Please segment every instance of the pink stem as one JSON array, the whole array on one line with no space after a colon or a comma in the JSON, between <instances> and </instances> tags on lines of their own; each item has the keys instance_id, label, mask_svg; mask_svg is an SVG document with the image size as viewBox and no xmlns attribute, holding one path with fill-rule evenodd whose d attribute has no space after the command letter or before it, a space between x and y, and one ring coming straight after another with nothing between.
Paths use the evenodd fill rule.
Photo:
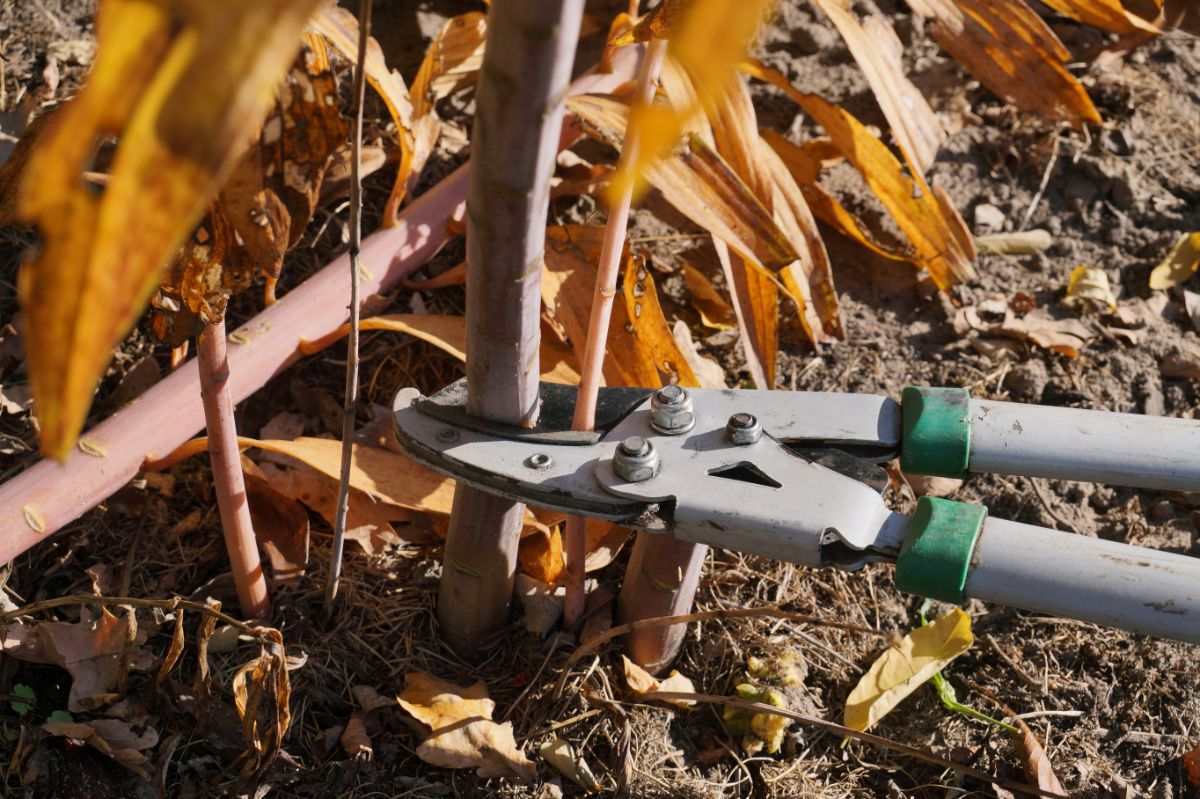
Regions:
<instances>
[{"instance_id":1,"label":"pink stem","mask_svg":"<svg viewBox=\"0 0 1200 799\"><path fill-rule=\"evenodd\" d=\"M234 405L230 391L230 370L227 354L225 324L223 319L217 323L206 326L198 338L197 355L201 398L208 431L209 451L218 506L235 585L243 615L248 618L264 619L269 617L270 609L267 587L249 511L234 417Z\"/></svg>"},{"instance_id":2,"label":"pink stem","mask_svg":"<svg viewBox=\"0 0 1200 799\"><path fill-rule=\"evenodd\" d=\"M603 366L621 258L624 248L633 193L633 181L627 181L626 187L610 207L598 263L594 294L581 369L581 378L573 418L573 429L587 431L593 430L599 389L603 380ZM564 614L564 628L573 629L581 621L586 605L585 581L586 523L582 517L572 517L567 520L564 538L567 574ZM632 109L649 105L653 100L667 46L667 39L654 39L647 48L647 54L638 71ZM631 112L618 164L618 173L630 168L639 156L640 134Z\"/></svg>"},{"instance_id":3,"label":"pink stem","mask_svg":"<svg viewBox=\"0 0 1200 799\"><path fill-rule=\"evenodd\" d=\"M0 486L0 562L8 562L110 496L136 475L147 458L165 456L204 428L198 369L195 360L184 363L131 404L86 432L64 462L43 459ZM231 338L228 356L230 369L229 390L234 403L242 401L300 357L299 343L320 340L346 323L349 313L345 299L350 295L348 255L343 255L238 329ZM398 217L396 226L378 231L366 239L361 253L363 298L392 289L437 252L451 237L447 224L463 217L469 165L460 168L413 202ZM639 51L625 47L614 60L613 73L587 73L572 84L572 94L611 91L633 76ZM558 146L569 147L581 134L566 124Z\"/></svg>"}]
</instances>

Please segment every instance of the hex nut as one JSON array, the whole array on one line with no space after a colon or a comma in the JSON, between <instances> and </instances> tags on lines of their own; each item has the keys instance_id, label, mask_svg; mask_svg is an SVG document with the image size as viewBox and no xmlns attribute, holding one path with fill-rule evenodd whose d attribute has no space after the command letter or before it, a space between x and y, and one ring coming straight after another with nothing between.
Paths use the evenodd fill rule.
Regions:
<instances>
[{"instance_id":1,"label":"hex nut","mask_svg":"<svg viewBox=\"0 0 1200 799\"><path fill-rule=\"evenodd\" d=\"M661 389L652 396L651 403L650 425L656 432L666 435L680 435L692 430L696 422L691 395L682 386L670 385Z\"/></svg>"},{"instance_id":2,"label":"hex nut","mask_svg":"<svg viewBox=\"0 0 1200 799\"><path fill-rule=\"evenodd\" d=\"M761 424L753 414L742 412L730 415L726 428L728 440L735 445L747 445L755 443L761 438L762 432Z\"/></svg>"},{"instance_id":3,"label":"hex nut","mask_svg":"<svg viewBox=\"0 0 1200 799\"><path fill-rule=\"evenodd\" d=\"M658 452L650 441L640 436L631 436L621 442L614 453L613 470L616 475L628 482L641 482L649 479L656 475L660 466Z\"/></svg>"}]
</instances>

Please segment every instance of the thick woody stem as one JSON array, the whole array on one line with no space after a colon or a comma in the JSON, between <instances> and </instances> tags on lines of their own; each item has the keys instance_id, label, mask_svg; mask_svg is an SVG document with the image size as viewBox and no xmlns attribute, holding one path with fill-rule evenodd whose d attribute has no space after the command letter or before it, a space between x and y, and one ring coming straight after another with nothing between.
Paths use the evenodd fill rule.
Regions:
<instances>
[{"instance_id":1,"label":"thick woody stem","mask_svg":"<svg viewBox=\"0 0 1200 799\"><path fill-rule=\"evenodd\" d=\"M489 18L487 44L477 86L467 218L467 336L468 412L493 421L529 426L536 423L539 407L540 286L551 175L554 170L563 111L583 10L583 0L495 0ZM515 575L517 545L525 506L458 485L449 528L439 598L439 616L444 637L457 650L467 656L479 653L485 638L506 623Z\"/></svg>"},{"instance_id":2,"label":"thick woody stem","mask_svg":"<svg viewBox=\"0 0 1200 799\"><path fill-rule=\"evenodd\" d=\"M594 429L598 392L603 379L603 364L621 258L624 249L634 188L633 181L626 181L620 196L613 199L608 216L598 264L593 301L581 369L581 378L573 419L573 429L587 431ZM566 523L564 541L567 570L566 598L564 608L564 628L573 629L583 617L586 603L585 589L586 525L582 517L570 517ZM649 105L653 99L667 46L665 39L651 41L638 72L633 108ZM618 164L618 172L629 168L639 158L640 133L631 113Z\"/></svg>"},{"instance_id":3,"label":"thick woody stem","mask_svg":"<svg viewBox=\"0 0 1200 799\"><path fill-rule=\"evenodd\" d=\"M243 615L248 618L265 619L271 614L266 582L252 525L242 470L229 382L230 374L226 348L225 324L223 320L205 327L198 339L197 353L199 366L200 390L209 437L209 449L216 495L233 577Z\"/></svg>"}]
</instances>

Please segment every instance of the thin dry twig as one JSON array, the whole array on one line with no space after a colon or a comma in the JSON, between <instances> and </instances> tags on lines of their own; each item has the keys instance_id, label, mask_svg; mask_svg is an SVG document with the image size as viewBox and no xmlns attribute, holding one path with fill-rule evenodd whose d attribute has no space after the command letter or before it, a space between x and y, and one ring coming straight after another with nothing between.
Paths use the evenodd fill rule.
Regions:
<instances>
[{"instance_id":1,"label":"thin dry twig","mask_svg":"<svg viewBox=\"0 0 1200 799\"><path fill-rule=\"evenodd\" d=\"M362 226L361 142L363 129L363 109L365 93L365 63L367 44L370 33L372 0L361 0L359 15L359 35L354 88L354 121L351 137L351 175L349 264L350 270L350 314L348 338L342 437L341 470L335 515L334 536L325 600L327 612L337 595L342 563L349 499L355 420L355 403L358 396L360 300L360 282L359 278Z\"/></svg>"},{"instance_id":2,"label":"thin dry twig","mask_svg":"<svg viewBox=\"0 0 1200 799\"><path fill-rule=\"evenodd\" d=\"M926 763L955 771L988 784L994 784L1007 789L1054 799L1067 799L1067 795L992 775L986 772L936 755L932 753L888 738L857 730L828 720L763 703L748 701L733 697L682 692L649 691L641 695L641 699L677 702L690 701L731 706L759 713L767 713L781 716L824 729L883 748L899 752Z\"/></svg>"},{"instance_id":3,"label":"thin dry twig","mask_svg":"<svg viewBox=\"0 0 1200 799\"><path fill-rule=\"evenodd\" d=\"M107 596L88 594L72 594L31 603L16 609L0 613L0 621L8 621L43 611L65 606L77 605L128 606L138 608L158 608L168 612L179 609L188 610L210 616L247 634L257 637L273 637L279 633L273 628L246 622L225 613L212 605L176 596L164 599L155 599L120 596Z\"/></svg>"},{"instance_id":4,"label":"thin dry twig","mask_svg":"<svg viewBox=\"0 0 1200 799\"><path fill-rule=\"evenodd\" d=\"M556 699L560 697L571 668L583 658L614 638L640 629L701 621L764 617L783 619L789 621L836 628L841 630L889 639L893 634L858 625L830 620L806 614L783 610L775 607L756 607L718 610L642 619L613 627L597 635L583 644L572 653L562 667L552 695Z\"/></svg>"}]
</instances>

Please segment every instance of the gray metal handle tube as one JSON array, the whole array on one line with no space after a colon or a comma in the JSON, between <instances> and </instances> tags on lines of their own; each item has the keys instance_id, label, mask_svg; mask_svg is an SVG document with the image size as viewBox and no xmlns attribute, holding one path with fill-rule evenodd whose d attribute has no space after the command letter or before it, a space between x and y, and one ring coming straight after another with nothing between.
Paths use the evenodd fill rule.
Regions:
<instances>
[{"instance_id":1,"label":"gray metal handle tube","mask_svg":"<svg viewBox=\"0 0 1200 799\"><path fill-rule=\"evenodd\" d=\"M989 517L981 531L964 589L966 596L1013 607L1092 622L1160 637L1200 644L1200 559L1107 541Z\"/></svg>"},{"instance_id":2,"label":"gray metal handle tube","mask_svg":"<svg viewBox=\"0 0 1200 799\"><path fill-rule=\"evenodd\" d=\"M970 400L970 472L1023 475L1182 491L1200 491L1200 421L973 399Z\"/></svg>"}]
</instances>

